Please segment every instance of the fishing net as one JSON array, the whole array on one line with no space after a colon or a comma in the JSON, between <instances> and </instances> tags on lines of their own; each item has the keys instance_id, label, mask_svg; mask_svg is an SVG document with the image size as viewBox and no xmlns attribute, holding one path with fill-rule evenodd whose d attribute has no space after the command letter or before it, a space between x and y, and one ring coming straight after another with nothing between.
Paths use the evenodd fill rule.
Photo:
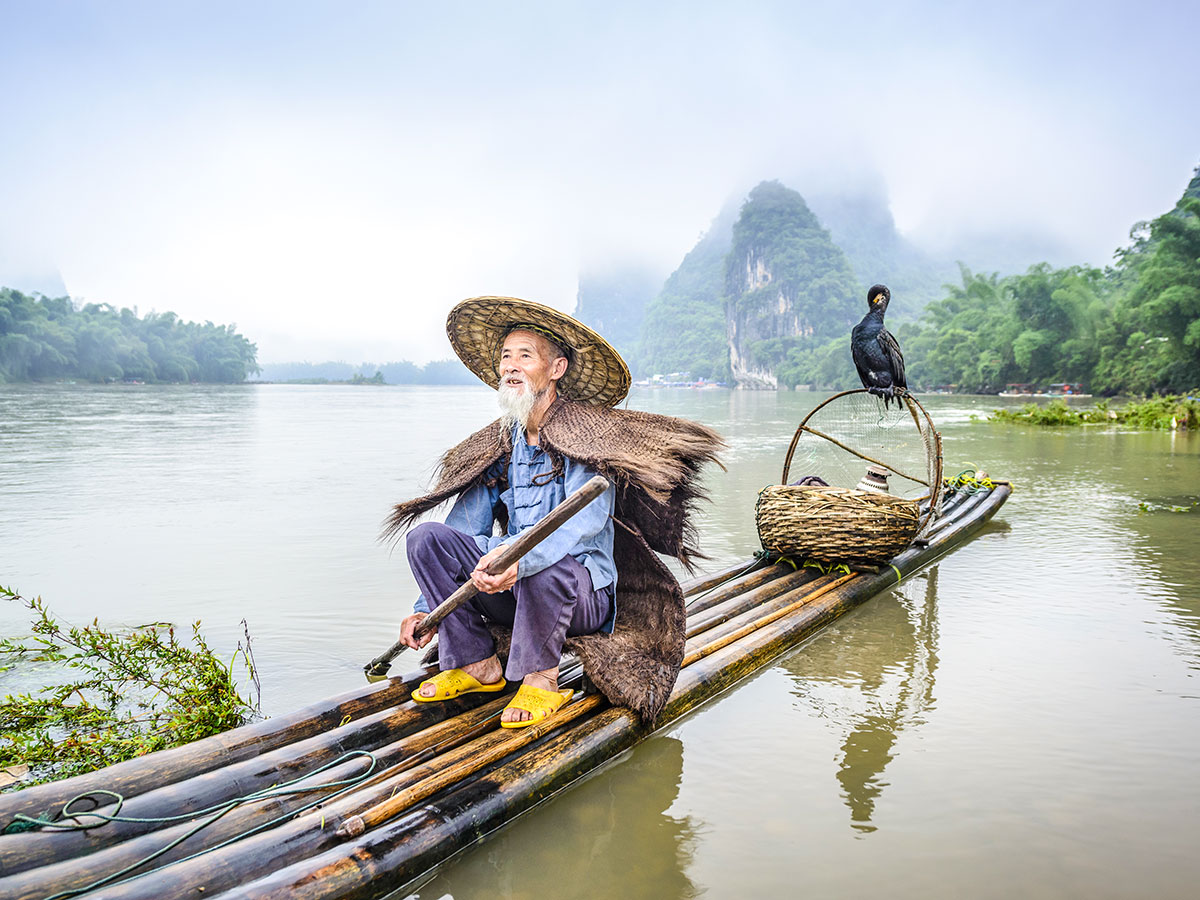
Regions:
<instances>
[{"instance_id":1,"label":"fishing net","mask_svg":"<svg viewBox=\"0 0 1200 900\"><path fill-rule=\"evenodd\" d=\"M815 475L832 487L855 488L864 477L867 467L873 464L886 468L888 492L893 496L912 500L925 496L940 483L940 454L937 433L929 416L914 397L906 396L886 407L881 399L862 390L834 395L819 405L802 421L790 446L781 483L788 484Z\"/></svg>"},{"instance_id":2,"label":"fishing net","mask_svg":"<svg viewBox=\"0 0 1200 900\"><path fill-rule=\"evenodd\" d=\"M889 404L862 389L836 394L817 406L801 423L789 447L780 484L763 489L755 512L764 548L789 555L804 555L818 560L885 562L908 545L936 516L941 492L941 440L926 410L910 395Z\"/></svg>"}]
</instances>

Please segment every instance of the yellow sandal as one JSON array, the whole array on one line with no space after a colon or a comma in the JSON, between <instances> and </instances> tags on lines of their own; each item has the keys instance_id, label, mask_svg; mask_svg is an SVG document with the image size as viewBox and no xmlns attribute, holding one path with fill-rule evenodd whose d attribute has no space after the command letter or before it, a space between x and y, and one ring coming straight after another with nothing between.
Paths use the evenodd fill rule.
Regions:
<instances>
[{"instance_id":1,"label":"yellow sandal","mask_svg":"<svg viewBox=\"0 0 1200 900\"><path fill-rule=\"evenodd\" d=\"M574 690L570 688L563 688L556 691L542 689L523 684L505 709L519 709L530 713L531 718L521 721L500 721L503 728L524 728L542 720L555 712L573 696Z\"/></svg>"},{"instance_id":2,"label":"yellow sandal","mask_svg":"<svg viewBox=\"0 0 1200 900\"><path fill-rule=\"evenodd\" d=\"M412 693L413 700L420 702L444 701L465 694L479 692L497 692L505 689L506 681L502 678L496 683L483 684L463 670L456 668L440 672L423 682ZM419 690L427 683L435 686L435 694L429 697L420 695Z\"/></svg>"}]
</instances>

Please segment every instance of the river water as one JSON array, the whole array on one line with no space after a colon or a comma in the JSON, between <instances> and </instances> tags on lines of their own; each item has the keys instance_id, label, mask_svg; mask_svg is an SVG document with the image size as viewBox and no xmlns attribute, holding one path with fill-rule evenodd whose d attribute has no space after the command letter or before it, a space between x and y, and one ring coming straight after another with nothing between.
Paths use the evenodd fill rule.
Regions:
<instances>
[{"instance_id":1,"label":"river water","mask_svg":"<svg viewBox=\"0 0 1200 900\"><path fill-rule=\"evenodd\" d=\"M976 465L1015 484L1014 494L985 532L891 592L877 597L714 701L443 867L413 897L898 897L1193 898L1200 876L1200 436L992 425L970 421L1005 401L995 397L922 397L944 436L947 474ZM416 591L402 556L374 540L390 504L426 486L438 453L494 416L493 394L485 388L293 386L181 387L0 386L0 584L43 598L61 619L119 624L201 621L208 639L228 657L247 619L262 679L264 712L276 714L361 684L363 663L388 646ZM713 569L747 559L757 547L752 506L758 488L776 481L796 423L822 398L817 393L635 390L630 406L702 420L728 437L727 473L712 473L701 533ZM0 604L0 630L19 635L26 621L14 604ZM17 669L0 674L0 693L29 688L31 673ZM416 668L407 654L392 671Z\"/></svg>"}]
</instances>

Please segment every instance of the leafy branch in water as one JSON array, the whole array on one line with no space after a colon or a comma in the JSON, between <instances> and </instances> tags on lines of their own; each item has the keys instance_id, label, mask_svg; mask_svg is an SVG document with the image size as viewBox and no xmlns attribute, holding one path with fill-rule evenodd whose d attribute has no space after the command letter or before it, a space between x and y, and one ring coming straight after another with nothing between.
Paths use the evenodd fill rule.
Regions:
<instances>
[{"instance_id":1,"label":"leafy branch in water","mask_svg":"<svg viewBox=\"0 0 1200 900\"><path fill-rule=\"evenodd\" d=\"M1186 504L1159 503L1150 501L1141 501L1139 504L1139 512L1156 512L1189 513L1200 509L1200 502L1194 502Z\"/></svg>"},{"instance_id":2,"label":"leafy branch in water","mask_svg":"<svg viewBox=\"0 0 1200 900\"><path fill-rule=\"evenodd\" d=\"M1130 402L1121 407L1111 408L1107 401L1101 401L1094 406L1085 408L1071 408L1061 399L1056 399L1043 406L1030 402L1015 410L996 409L987 421L1054 426L1098 424L1119 424L1140 429L1155 430L1200 430L1200 401L1194 396L1169 395Z\"/></svg>"},{"instance_id":3,"label":"leafy branch in water","mask_svg":"<svg viewBox=\"0 0 1200 900\"><path fill-rule=\"evenodd\" d=\"M87 772L150 752L183 744L237 727L259 714L260 687L245 621L244 634L229 665L219 659L201 636L198 621L192 624L191 646L182 643L169 623L154 623L119 633L101 628L97 621L82 627L61 624L53 618L41 599L27 599L0 584L0 597L24 604L32 613L31 635L23 639L0 638L0 672L17 664L46 664L60 682L26 693L5 696L0 702L0 768L30 766L29 775L7 788L14 789ZM233 678L233 666L240 661L254 690L254 701L242 697Z\"/></svg>"}]
</instances>

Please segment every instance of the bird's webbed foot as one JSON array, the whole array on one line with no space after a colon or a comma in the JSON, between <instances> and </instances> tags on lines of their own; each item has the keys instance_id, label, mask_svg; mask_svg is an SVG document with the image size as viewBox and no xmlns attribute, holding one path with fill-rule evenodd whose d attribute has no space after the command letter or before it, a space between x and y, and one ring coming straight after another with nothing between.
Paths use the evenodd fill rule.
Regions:
<instances>
[{"instance_id":1,"label":"bird's webbed foot","mask_svg":"<svg viewBox=\"0 0 1200 900\"><path fill-rule=\"evenodd\" d=\"M868 392L883 399L884 403L885 409L889 408L892 401L896 402L898 408L902 406L901 398L907 394L907 389L889 385L886 387L873 386L867 388Z\"/></svg>"}]
</instances>

